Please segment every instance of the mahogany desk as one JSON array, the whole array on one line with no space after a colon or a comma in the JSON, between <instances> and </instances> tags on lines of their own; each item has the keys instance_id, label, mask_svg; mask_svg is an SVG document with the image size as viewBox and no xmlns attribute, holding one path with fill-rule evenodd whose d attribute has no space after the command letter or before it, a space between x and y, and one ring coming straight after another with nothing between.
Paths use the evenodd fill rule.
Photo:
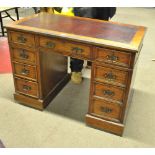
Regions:
<instances>
[{"instance_id":1,"label":"mahogany desk","mask_svg":"<svg viewBox=\"0 0 155 155\"><path fill-rule=\"evenodd\" d=\"M14 22L7 26L8 37L13 71L15 90L14 99L21 103L28 106L43 110L67 83L70 79L70 76L67 72L67 56L80 59L92 61L92 66L89 103L88 113L86 115L86 123L91 126L119 135L122 135L125 123L125 120L131 94L131 85L138 56L142 46L143 39L146 29L145 27L118 23L114 22L109 22L91 19L76 17L71 17L59 15L53 15L46 13L42 13Z\"/></svg>"}]
</instances>

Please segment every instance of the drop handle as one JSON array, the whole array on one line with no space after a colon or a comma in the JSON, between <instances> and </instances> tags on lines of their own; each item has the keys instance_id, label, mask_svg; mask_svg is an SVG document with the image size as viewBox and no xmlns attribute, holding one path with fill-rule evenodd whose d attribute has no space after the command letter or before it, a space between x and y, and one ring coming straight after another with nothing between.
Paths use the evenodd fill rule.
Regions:
<instances>
[{"instance_id":1,"label":"drop handle","mask_svg":"<svg viewBox=\"0 0 155 155\"><path fill-rule=\"evenodd\" d=\"M111 113L112 111L113 110L107 107L100 107L101 111L105 113Z\"/></svg>"},{"instance_id":2,"label":"drop handle","mask_svg":"<svg viewBox=\"0 0 155 155\"><path fill-rule=\"evenodd\" d=\"M51 42L46 42L46 47L51 48L55 48L56 44L55 46L55 43Z\"/></svg>"},{"instance_id":3,"label":"drop handle","mask_svg":"<svg viewBox=\"0 0 155 155\"><path fill-rule=\"evenodd\" d=\"M111 72L104 74L105 79L109 80L110 81L111 81L114 80L112 81L116 80L116 75L115 75Z\"/></svg>"},{"instance_id":4,"label":"drop handle","mask_svg":"<svg viewBox=\"0 0 155 155\"><path fill-rule=\"evenodd\" d=\"M115 95L115 93L113 91L109 90L104 90L103 93L105 95L111 96L111 97Z\"/></svg>"},{"instance_id":5,"label":"drop handle","mask_svg":"<svg viewBox=\"0 0 155 155\"><path fill-rule=\"evenodd\" d=\"M19 56L24 59L28 59L29 58L29 54L28 56L24 50L21 51Z\"/></svg>"},{"instance_id":6,"label":"drop handle","mask_svg":"<svg viewBox=\"0 0 155 155\"><path fill-rule=\"evenodd\" d=\"M119 60L119 57L114 55L108 55L106 56L107 60L109 60L113 62L115 62Z\"/></svg>"},{"instance_id":7,"label":"drop handle","mask_svg":"<svg viewBox=\"0 0 155 155\"><path fill-rule=\"evenodd\" d=\"M29 73L29 70L28 70L24 68L21 70L21 74L26 75L30 74Z\"/></svg>"},{"instance_id":8,"label":"drop handle","mask_svg":"<svg viewBox=\"0 0 155 155\"><path fill-rule=\"evenodd\" d=\"M31 89L31 87L26 85L23 85L23 90L26 91L30 91Z\"/></svg>"},{"instance_id":9,"label":"drop handle","mask_svg":"<svg viewBox=\"0 0 155 155\"><path fill-rule=\"evenodd\" d=\"M17 40L21 43L26 43L27 41L27 39L22 35L21 35L17 37Z\"/></svg>"},{"instance_id":10,"label":"drop handle","mask_svg":"<svg viewBox=\"0 0 155 155\"><path fill-rule=\"evenodd\" d=\"M77 47L73 47L72 50L74 52L76 53L74 54L81 54L84 50L81 48Z\"/></svg>"}]
</instances>

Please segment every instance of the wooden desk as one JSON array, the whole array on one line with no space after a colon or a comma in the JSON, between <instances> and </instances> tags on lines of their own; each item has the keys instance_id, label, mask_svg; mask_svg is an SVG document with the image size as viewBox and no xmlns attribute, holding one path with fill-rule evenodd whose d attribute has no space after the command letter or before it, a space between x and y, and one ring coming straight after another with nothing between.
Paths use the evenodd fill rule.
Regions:
<instances>
[{"instance_id":1,"label":"wooden desk","mask_svg":"<svg viewBox=\"0 0 155 155\"><path fill-rule=\"evenodd\" d=\"M137 26L91 19L86 19L78 17L70 17L59 15L53 15L45 13L41 13L15 22L7 26L10 50L13 72L15 90L14 99L21 103L38 109L43 110L48 104L59 92L69 80L70 76L67 72L67 56L69 56L80 59L92 61L92 66L90 90L90 95L88 112L86 115L86 123L91 126L119 135L122 135L125 123L125 120L129 102L131 98L131 84L133 80L131 80L134 74L137 60L141 47L146 28L141 26Z\"/></svg>"}]
</instances>

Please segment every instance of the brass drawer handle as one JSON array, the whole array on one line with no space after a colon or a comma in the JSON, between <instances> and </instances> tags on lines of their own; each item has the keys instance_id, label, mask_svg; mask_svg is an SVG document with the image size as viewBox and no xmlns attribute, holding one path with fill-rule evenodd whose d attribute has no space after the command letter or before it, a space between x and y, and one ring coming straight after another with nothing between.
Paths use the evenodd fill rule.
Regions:
<instances>
[{"instance_id":1,"label":"brass drawer handle","mask_svg":"<svg viewBox=\"0 0 155 155\"><path fill-rule=\"evenodd\" d=\"M83 51L85 51L81 48L77 47L73 47L72 50L74 52L76 53L74 54L82 54Z\"/></svg>"},{"instance_id":2,"label":"brass drawer handle","mask_svg":"<svg viewBox=\"0 0 155 155\"><path fill-rule=\"evenodd\" d=\"M107 59L113 62L115 62L119 60L118 56L112 55L107 55L107 57L106 55Z\"/></svg>"},{"instance_id":3,"label":"brass drawer handle","mask_svg":"<svg viewBox=\"0 0 155 155\"><path fill-rule=\"evenodd\" d=\"M26 43L27 39L22 35L19 35L21 36L17 36L19 37L17 38L20 43Z\"/></svg>"},{"instance_id":4,"label":"brass drawer handle","mask_svg":"<svg viewBox=\"0 0 155 155\"><path fill-rule=\"evenodd\" d=\"M51 42L46 42L46 47L50 48L54 48L56 46L55 43Z\"/></svg>"},{"instance_id":5,"label":"brass drawer handle","mask_svg":"<svg viewBox=\"0 0 155 155\"><path fill-rule=\"evenodd\" d=\"M82 54L83 51L85 51L81 48L77 48L77 50L76 54Z\"/></svg>"},{"instance_id":6,"label":"brass drawer handle","mask_svg":"<svg viewBox=\"0 0 155 155\"><path fill-rule=\"evenodd\" d=\"M21 51L19 56L24 59L28 59L29 57L30 56L26 54L25 50L23 50Z\"/></svg>"},{"instance_id":7,"label":"brass drawer handle","mask_svg":"<svg viewBox=\"0 0 155 155\"><path fill-rule=\"evenodd\" d=\"M113 96L116 94L112 91L110 90L104 90L103 93L104 95Z\"/></svg>"},{"instance_id":8,"label":"brass drawer handle","mask_svg":"<svg viewBox=\"0 0 155 155\"><path fill-rule=\"evenodd\" d=\"M111 113L112 111L113 110L107 107L100 107L101 111L107 113Z\"/></svg>"},{"instance_id":9,"label":"brass drawer handle","mask_svg":"<svg viewBox=\"0 0 155 155\"><path fill-rule=\"evenodd\" d=\"M29 70L26 70L24 67L21 71L21 74L26 75L30 74L29 73Z\"/></svg>"},{"instance_id":10,"label":"brass drawer handle","mask_svg":"<svg viewBox=\"0 0 155 155\"><path fill-rule=\"evenodd\" d=\"M31 89L31 87L26 85L23 85L23 90L26 91L30 91Z\"/></svg>"},{"instance_id":11,"label":"brass drawer handle","mask_svg":"<svg viewBox=\"0 0 155 155\"><path fill-rule=\"evenodd\" d=\"M117 79L115 78L118 77L111 72L110 72L108 73L107 73L104 75L105 79L110 80L108 81L112 81L113 79L113 81Z\"/></svg>"}]
</instances>

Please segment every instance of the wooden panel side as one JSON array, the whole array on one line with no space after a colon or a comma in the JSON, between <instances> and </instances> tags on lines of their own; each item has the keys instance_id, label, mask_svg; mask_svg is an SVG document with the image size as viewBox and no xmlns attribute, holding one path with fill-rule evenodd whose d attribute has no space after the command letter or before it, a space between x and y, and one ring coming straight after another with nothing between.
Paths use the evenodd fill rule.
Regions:
<instances>
[{"instance_id":1,"label":"wooden panel side","mask_svg":"<svg viewBox=\"0 0 155 155\"><path fill-rule=\"evenodd\" d=\"M54 89L59 82L60 81L67 75L67 57L65 57L56 53L52 52L52 49L51 52L48 52L40 50L39 52L40 66L41 83L42 91L43 98L45 98L52 89Z\"/></svg>"}]
</instances>

